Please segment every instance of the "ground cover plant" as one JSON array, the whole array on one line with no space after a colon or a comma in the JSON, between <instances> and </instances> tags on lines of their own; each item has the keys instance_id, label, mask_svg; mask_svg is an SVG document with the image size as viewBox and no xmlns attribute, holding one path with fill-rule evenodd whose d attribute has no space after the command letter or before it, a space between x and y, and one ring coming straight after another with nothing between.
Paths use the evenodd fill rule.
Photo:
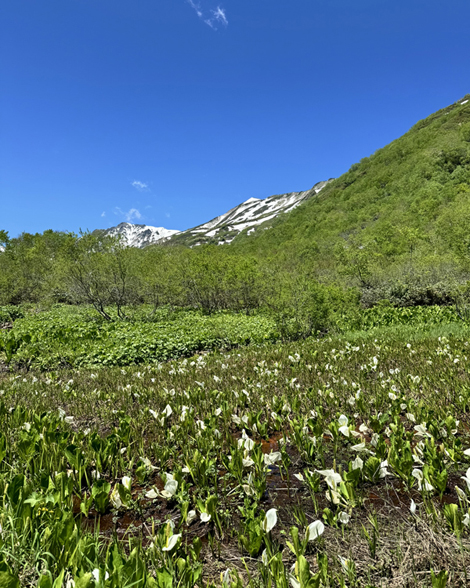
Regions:
<instances>
[{"instance_id":1,"label":"ground cover plant","mask_svg":"<svg viewBox=\"0 0 470 588\"><path fill-rule=\"evenodd\" d=\"M125 308L130 318L126 320L104 320L91 308L61 305L41 311L35 307L0 307L0 315L5 320L0 331L0 351L10 367L29 369L49 369L98 365L105 366L123 366L159 362L200 352L289 339L301 339L310 333L315 322L308 319L309 303L303 312L297 308L277 313L271 310L249 314L224 311L207 315L200 311L163 307L156 310L144 305L137 308ZM368 309L340 308L334 312L327 308L323 311L322 332L370 331L386 327L416 326L421 329L443 324L454 324L457 329L468 322L466 317L454 306L437 306L397 308L387 304ZM106 312L111 318L116 310L106 306Z\"/></svg>"},{"instance_id":2,"label":"ground cover plant","mask_svg":"<svg viewBox=\"0 0 470 588\"><path fill-rule=\"evenodd\" d=\"M193 354L198 352L268 341L276 338L275 321L267 316L248 316L244 314L224 313L207 316L198 311L175 311L166 307L155 311L142 307L132 312L132 319L125 321L109 321L101 319L92 309L60 306L54 309L41 312L27 312L24 318L18 318L0 333L0 350L4 350L6 360L20 366L44 369L98 364L105 366L150 363ZM106 311L112 316L113 308Z\"/></svg>"},{"instance_id":3,"label":"ground cover plant","mask_svg":"<svg viewBox=\"0 0 470 588\"><path fill-rule=\"evenodd\" d=\"M5 369L0 376L0 497L0 581L7 586L293 586L378 586L468 586L470 570L470 394L468 329L463 325L434 324L426 328L387 326L330 337L262 344L142 365L121 367L87 366L51 371Z\"/></svg>"}]
</instances>

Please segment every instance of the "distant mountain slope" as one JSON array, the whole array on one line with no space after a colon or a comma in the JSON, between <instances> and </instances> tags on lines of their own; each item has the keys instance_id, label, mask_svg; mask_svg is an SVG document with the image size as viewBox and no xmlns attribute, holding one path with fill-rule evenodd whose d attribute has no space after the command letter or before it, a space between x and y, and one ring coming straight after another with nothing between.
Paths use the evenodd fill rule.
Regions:
<instances>
[{"instance_id":1,"label":"distant mountain slope","mask_svg":"<svg viewBox=\"0 0 470 588\"><path fill-rule=\"evenodd\" d=\"M116 226L100 232L103 234L111 236L121 236L124 242L128 246L141 248L149 245L167 240L171 237L180 232L176 230L171 230L161 227L157 227L123 222Z\"/></svg>"},{"instance_id":2,"label":"distant mountain slope","mask_svg":"<svg viewBox=\"0 0 470 588\"><path fill-rule=\"evenodd\" d=\"M152 244L161 243L171 240L172 243L193 246L205 243L230 243L238 234L247 229L248 235L258 226L280 215L291 211L307 199L321 191L331 180L316 183L312 190L273 196L263 199L250 198L236 207L206 223L182 232L161 227L155 227L124 222L99 233L112 236L121 236L127 246L142 248Z\"/></svg>"},{"instance_id":3,"label":"distant mountain slope","mask_svg":"<svg viewBox=\"0 0 470 588\"><path fill-rule=\"evenodd\" d=\"M193 246L205 243L216 243L220 244L229 243L244 230L248 236L260 225L277 217L281 214L290 212L307 199L321 191L331 180L316 183L311 190L272 196L264 199L251 198L223 214L206 223L180 233L171 238L171 243L175 243Z\"/></svg>"}]
</instances>

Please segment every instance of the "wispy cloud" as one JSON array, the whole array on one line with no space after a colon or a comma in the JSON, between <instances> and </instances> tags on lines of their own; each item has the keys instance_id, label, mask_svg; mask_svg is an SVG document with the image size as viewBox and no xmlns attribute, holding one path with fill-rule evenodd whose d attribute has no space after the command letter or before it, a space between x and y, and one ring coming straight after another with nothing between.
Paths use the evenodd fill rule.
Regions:
<instances>
[{"instance_id":1,"label":"wispy cloud","mask_svg":"<svg viewBox=\"0 0 470 588\"><path fill-rule=\"evenodd\" d=\"M132 183L131 181L131 185L139 191L143 191L147 189L148 189L148 184L145 183L138 180L134 180Z\"/></svg>"},{"instance_id":2,"label":"wispy cloud","mask_svg":"<svg viewBox=\"0 0 470 588\"><path fill-rule=\"evenodd\" d=\"M198 17L206 24L216 31L219 26L228 26L228 21L225 10L219 6L215 9L211 9L208 16L201 7L201 5L197 3L193 0L187 0L188 4L194 9Z\"/></svg>"},{"instance_id":3,"label":"wispy cloud","mask_svg":"<svg viewBox=\"0 0 470 588\"><path fill-rule=\"evenodd\" d=\"M102 218L106 217L106 213L104 210L101 215Z\"/></svg>"},{"instance_id":4,"label":"wispy cloud","mask_svg":"<svg viewBox=\"0 0 470 588\"><path fill-rule=\"evenodd\" d=\"M211 18L205 20L206 24L208 24L212 29L217 29L218 25L228 26L228 21L226 15L225 10L218 6L215 10L211 10L212 16Z\"/></svg>"},{"instance_id":5,"label":"wispy cloud","mask_svg":"<svg viewBox=\"0 0 470 588\"><path fill-rule=\"evenodd\" d=\"M138 220L142 218L142 215L138 209L134 208L129 209L127 212L123 211L120 207L116 207L114 210L114 214L119 216L124 217L125 221L130 223L134 221L134 220Z\"/></svg>"},{"instance_id":6,"label":"wispy cloud","mask_svg":"<svg viewBox=\"0 0 470 588\"><path fill-rule=\"evenodd\" d=\"M131 208L128 212L125 213L125 217L127 222L132 222L133 220L137 220L142 218L142 216L139 210L135 208Z\"/></svg>"},{"instance_id":7,"label":"wispy cloud","mask_svg":"<svg viewBox=\"0 0 470 588\"><path fill-rule=\"evenodd\" d=\"M187 0L189 4L195 11L199 18L203 18L203 14L201 10L199 5L197 4L192 0Z\"/></svg>"}]
</instances>

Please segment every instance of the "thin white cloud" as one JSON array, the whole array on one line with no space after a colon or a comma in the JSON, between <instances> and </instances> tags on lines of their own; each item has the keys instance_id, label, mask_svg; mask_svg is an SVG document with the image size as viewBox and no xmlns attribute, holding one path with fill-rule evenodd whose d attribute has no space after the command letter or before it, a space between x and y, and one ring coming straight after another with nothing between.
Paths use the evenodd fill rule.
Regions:
<instances>
[{"instance_id":1,"label":"thin white cloud","mask_svg":"<svg viewBox=\"0 0 470 588\"><path fill-rule=\"evenodd\" d=\"M147 189L148 189L148 184L145 183L138 180L134 180L132 183L131 181L131 185L139 191L143 191Z\"/></svg>"},{"instance_id":2,"label":"thin white cloud","mask_svg":"<svg viewBox=\"0 0 470 588\"><path fill-rule=\"evenodd\" d=\"M114 214L119 216L124 217L125 221L131 223L135 220L138 220L142 218L142 215L139 210L135 208L131 208L128 212L123 211L120 207L115 207Z\"/></svg>"},{"instance_id":3,"label":"thin white cloud","mask_svg":"<svg viewBox=\"0 0 470 588\"><path fill-rule=\"evenodd\" d=\"M228 26L228 19L227 21L225 10L218 6L215 10L212 10L212 17L204 21L212 28L217 29L218 25Z\"/></svg>"},{"instance_id":4,"label":"thin white cloud","mask_svg":"<svg viewBox=\"0 0 470 588\"><path fill-rule=\"evenodd\" d=\"M206 24L216 31L220 25L227 26L228 24L228 20L226 16L226 11L218 5L216 9L210 9L210 16L205 16L204 12L200 5L193 0L187 0L188 4L194 9L198 17Z\"/></svg>"},{"instance_id":5,"label":"thin white cloud","mask_svg":"<svg viewBox=\"0 0 470 588\"><path fill-rule=\"evenodd\" d=\"M138 209L132 208L126 213L125 214L127 223L128 222L132 222L132 221L137 219L137 220L142 218L142 216L139 210Z\"/></svg>"},{"instance_id":6,"label":"thin white cloud","mask_svg":"<svg viewBox=\"0 0 470 588\"><path fill-rule=\"evenodd\" d=\"M189 4L196 12L196 13L200 19L201 18L203 17L203 14L201 10L199 5L197 4L192 0L187 0Z\"/></svg>"},{"instance_id":7,"label":"thin white cloud","mask_svg":"<svg viewBox=\"0 0 470 588\"><path fill-rule=\"evenodd\" d=\"M102 219L103 218L106 216L106 212L104 210L101 215Z\"/></svg>"}]
</instances>

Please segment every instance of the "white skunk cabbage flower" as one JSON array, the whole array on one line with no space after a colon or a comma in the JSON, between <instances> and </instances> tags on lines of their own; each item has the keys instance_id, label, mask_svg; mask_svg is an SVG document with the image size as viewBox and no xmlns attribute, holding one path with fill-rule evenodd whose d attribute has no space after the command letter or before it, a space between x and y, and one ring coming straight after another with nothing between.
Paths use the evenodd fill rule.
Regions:
<instances>
[{"instance_id":1,"label":"white skunk cabbage flower","mask_svg":"<svg viewBox=\"0 0 470 588\"><path fill-rule=\"evenodd\" d=\"M338 521L342 524L348 524L350 520L350 515L343 511L344 512L340 512L337 518Z\"/></svg>"},{"instance_id":2,"label":"white skunk cabbage flower","mask_svg":"<svg viewBox=\"0 0 470 588\"><path fill-rule=\"evenodd\" d=\"M226 571L221 573L220 575L222 586L222 587L227 588L229 588L231 584L230 577L230 573L231 571L229 567Z\"/></svg>"},{"instance_id":3,"label":"white skunk cabbage flower","mask_svg":"<svg viewBox=\"0 0 470 588\"><path fill-rule=\"evenodd\" d=\"M150 460L146 457L140 457L141 460L147 469L152 470L154 470L158 468L152 464Z\"/></svg>"},{"instance_id":4,"label":"white skunk cabbage flower","mask_svg":"<svg viewBox=\"0 0 470 588\"><path fill-rule=\"evenodd\" d=\"M122 484L126 490L131 491L132 480L131 479L129 476L124 476L122 479Z\"/></svg>"},{"instance_id":5,"label":"white skunk cabbage flower","mask_svg":"<svg viewBox=\"0 0 470 588\"><path fill-rule=\"evenodd\" d=\"M468 504L468 500L465 492L457 486L455 486L455 490L457 495L458 495L459 500L463 502L466 506Z\"/></svg>"},{"instance_id":6,"label":"white skunk cabbage flower","mask_svg":"<svg viewBox=\"0 0 470 588\"><path fill-rule=\"evenodd\" d=\"M348 573L349 571L350 564L350 560L342 557L343 556L338 556L341 566L344 572Z\"/></svg>"},{"instance_id":7,"label":"white skunk cabbage flower","mask_svg":"<svg viewBox=\"0 0 470 588\"><path fill-rule=\"evenodd\" d=\"M111 503L115 509L119 509L123 506L119 493L117 485L115 485L110 495L110 499Z\"/></svg>"},{"instance_id":8,"label":"white skunk cabbage flower","mask_svg":"<svg viewBox=\"0 0 470 588\"><path fill-rule=\"evenodd\" d=\"M152 500L158 498L159 494L154 490L156 489L151 489L150 491L146 492L145 497Z\"/></svg>"},{"instance_id":9,"label":"white skunk cabbage flower","mask_svg":"<svg viewBox=\"0 0 470 588\"><path fill-rule=\"evenodd\" d=\"M412 472L412 476L416 478L418 482L418 489L421 490L430 491L434 490L434 487L426 480L424 478L422 471L415 468Z\"/></svg>"},{"instance_id":10,"label":"white skunk cabbage flower","mask_svg":"<svg viewBox=\"0 0 470 588\"><path fill-rule=\"evenodd\" d=\"M359 456L355 458L355 459L352 463L352 469L354 470L358 469L362 470L363 468L364 463L362 459Z\"/></svg>"},{"instance_id":11,"label":"white skunk cabbage flower","mask_svg":"<svg viewBox=\"0 0 470 588\"><path fill-rule=\"evenodd\" d=\"M211 519L211 515L206 512L202 512L200 515L200 520L205 523L209 522Z\"/></svg>"},{"instance_id":12,"label":"white skunk cabbage flower","mask_svg":"<svg viewBox=\"0 0 470 588\"><path fill-rule=\"evenodd\" d=\"M262 523L262 527L265 532L268 533L273 529L277 522L277 509L273 508L266 512L265 518Z\"/></svg>"},{"instance_id":13,"label":"white skunk cabbage flower","mask_svg":"<svg viewBox=\"0 0 470 588\"><path fill-rule=\"evenodd\" d=\"M292 588L301 588L301 584L299 576L299 569L298 562L294 563L296 564L293 564L290 570L288 575L290 583Z\"/></svg>"},{"instance_id":14,"label":"white skunk cabbage flower","mask_svg":"<svg viewBox=\"0 0 470 588\"><path fill-rule=\"evenodd\" d=\"M186 521L189 526L197 516L195 510L190 510L187 515L187 517Z\"/></svg>"},{"instance_id":15,"label":"white skunk cabbage flower","mask_svg":"<svg viewBox=\"0 0 470 588\"><path fill-rule=\"evenodd\" d=\"M249 457L245 458L243 458L242 461L244 467L251 467L253 466L255 462Z\"/></svg>"},{"instance_id":16,"label":"white skunk cabbage flower","mask_svg":"<svg viewBox=\"0 0 470 588\"><path fill-rule=\"evenodd\" d=\"M100 579L100 570L97 568L95 568L92 572L93 580L94 578L95 583L99 583ZM109 573L107 572L105 572L104 577L105 582L109 577Z\"/></svg>"},{"instance_id":17,"label":"white skunk cabbage flower","mask_svg":"<svg viewBox=\"0 0 470 588\"><path fill-rule=\"evenodd\" d=\"M411 514L415 514L416 512L417 506L413 499L412 498L410 506L410 510Z\"/></svg>"},{"instance_id":18,"label":"white skunk cabbage flower","mask_svg":"<svg viewBox=\"0 0 470 588\"><path fill-rule=\"evenodd\" d=\"M432 437L432 436L427 430L427 428L426 423L422 423L422 424L413 426L415 431L416 431L415 435L417 436L426 437Z\"/></svg>"},{"instance_id":19,"label":"white skunk cabbage flower","mask_svg":"<svg viewBox=\"0 0 470 588\"><path fill-rule=\"evenodd\" d=\"M350 447L352 450L358 452L362 452L371 453L370 450L369 451L366 447L365 441Z\"/></svg>"},{"instance_id":20,"label":"white skunk cabbage flower","mask_svg":"<svg viewBox=\"0 0 470 588\"><path fill-rule=\"evenodd\" d=\"M163 411L162 410L162 415L166 416L167 418L170 417L173 412L173 411L169 404L167 404L167 405Z\"/></svg>"},{"instance_id":21,"label":"white skunk cabbage flower","mask_svg":"<svg viewBox=\"0 0 470 588\"><path fill-rule=\"evenodd\" d=\"M269 454L265 454L264 457L264 462L266 466L274 465L276 462L280 461L282 456L280 452L272 452Z\"/></svg>"},{"instance_id":22,"label":"white skunk cabbage flower","mask_svg":"<svg viewBox=\"0 0 470 588\"><path fill-rule=\"evenodd\" d=\"M325 481L331 490L336 490L338 483L339 485L342 481L341 475L336 472L332 469L328 469L326 470L315 470L316 472L325 477Z\"/></svg>"},{"instance_id":23,"label":"white skunk cabbage flower","mask_svg":"<svg viewBox=\"0 0 470 588\"><path fill-rule=\"evenodd\" d=\"M267 567L269 565L269 561L266 549L264 549L262 554L261 557L261 558L263 565Z\"/></svg>"},{"instance_id":24,"label":"white skunk cabbage flower","mask_svg":"<svg viewBox=\"0 0 470 588\"><path fill-rule=\"evenodd\" d=\"M323 534L325 529L324 524L318 520L313 522L308 526L306 530L305 537L308 541L312 541L316 539Z\"/></svg>"},{"instance_id":25,"label":"white skunk cabbage flower","mask_svg":"<svg viewBox=\"0 0 470 588\"><path fill-rule=\"evenodd\" d=\"M168 552L172 550L176 545L181 536L181 534L175 534L168 537L168 538L165 545L162 549L162 551L166 551Z\"/></svg>"},{"instance_id":26,"label":"white skunk cabbage flower","mask_svg":"<svg viewBox=\"0 0 470 588\"><path fill-rule=\"evenodd\" d=\"M468 490L470 491L470 468L468 468L468 469L465 476L460 477L466 482Z\"/></svg>"},{"instance_id":27,"label":"white skunk cabbage flower","mask_svg":"<svg viewBox=\"0 0 470 588\"><path fill-rule=\"evenodd\" d=\"M253 440L249 438L245 430L242 430L242 435L240 439L238 439L238 448L240 449L244 448L248 452L252 450L255 444Z\"/></svg>"},{"instance_id":28,"label":"white skunk cabbage flower","mask_svg":"<svg viewBox=\"0 0 470 588\"><path fill-rule=\"evenodd\" d=\"M348 419L345 415L341 415L338 420L338 422L340 426L338 430L345 436L348 437L350 433L348 425Z\"/></svg>"},{"instance_id":29,"label":"white skunk cabbage flower","mask_svg":"<svg viewBox=\"0 0 470 588\"><path fill-rule=\"evenodd\" d=\"M388 464L388 460L384 460L386 461L382 461L380 465L380 478L383 478L391 475L389 471L387 470Z\"/></svg>"},{"instance_id":30,"label":"white skunk cabbage flower","mask_svg":"<svg viewBox=\"0 0 470 588\"><path fill-rule=\"evenodd\" d=\"M178 487L178 483L174 478L172 474L168 473L166 475L166 482L164 488L164 489L161 493L162 496L168 499L172 497L176 492Z\"/></svg>"}]
</instances>

